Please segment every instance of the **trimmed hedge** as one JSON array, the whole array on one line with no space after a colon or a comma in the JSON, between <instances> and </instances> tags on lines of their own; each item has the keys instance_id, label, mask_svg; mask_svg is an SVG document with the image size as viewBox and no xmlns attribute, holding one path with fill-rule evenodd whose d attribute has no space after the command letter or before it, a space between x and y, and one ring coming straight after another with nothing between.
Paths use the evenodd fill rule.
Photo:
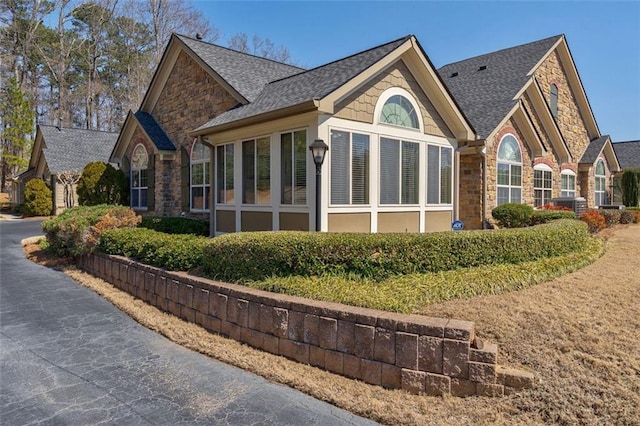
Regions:
<instances>
[{"instance_id":1,"label":"trimmed hedge","mask_svg":"<svg viewBox=\"0 0 640 426\"><path fill-rule=\"evenodd\" d=\"M25 186L24 199L25 197L24 208L24 216L49 216L52 212L53 207L52 192L43 179L35 178L28 181Z\"/></svg>"},{"instance_id":2,"label":"trimmed hedge","mask_svg":"<svg viewBox=\"0 0 640 426\"><path fill-rule=\"evenodd\" d=\"M126 256L146 264L176 271L187 271L199 267L203 261L204 248L209 239L204 237L187 234L168 234L144 228L124 228L105 231L101 236L99 250L107 254Z\"/></svg>"},{"instance_id":3,"label":"trimmed hedge","mask_svg":"<svg viewBox=\"0 0 640 426\"><path fill-rule=\"evenodd\" d=\"M551 223L523 229L488 231L469 231L422 234L357 234L292 232L248 232L227 234L208 241L205 247L202 272L205 276L230 282L244 282L264 279L269 277L298 276L319 276L327 274L336 274L354 278L362 277L380 281L395 275L442 271L482 265L512 264L571 253L583 249L590 237L585 224L574 220L559 220Z\"/></svg>"},{"instance_id":4,"label":"trimmed hedge","mask_svg":"<svg viewBox=\"0 0 640 426\"><path fill-rule=\"evenodd\" d=\"M202 236L209 236L209 224L207 221L181 217L169 217L143 216L142 221L139 227L146 228L165 233L172 234L192 234Z\"/></svg>"},{"instance_id":5,"label":"trimmed hedge","mask_svg":"<svg viewBox=\"0 0 640 426\"><path fill-rule=\"evenodd\" d=\"M559 210L544 210L534 210L530 220L530 225L537 225L550 222L550 221L564 219L576 219L576 215L573 211Z\"/></svg>"},{"instance_id":6,"label":"trimmed hedge","mask_svg":"<svg viewBox=\"0 0 640 426\"><path fill-rule=\"evenodd\" d=\"M497 220L500 226L506 228L515 228L527 226L529 223L534 210L531 206L525 204L513 203L506 203L497 207L492 210L492 217Z\"/></svg>"}]
</instances>

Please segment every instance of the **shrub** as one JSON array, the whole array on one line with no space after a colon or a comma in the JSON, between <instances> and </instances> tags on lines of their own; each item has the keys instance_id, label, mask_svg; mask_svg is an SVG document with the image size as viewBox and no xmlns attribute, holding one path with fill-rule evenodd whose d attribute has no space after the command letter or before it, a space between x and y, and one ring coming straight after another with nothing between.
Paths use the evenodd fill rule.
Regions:
<instances>
[{"instance_id":1,"label":"shrub","mask_svg":"<svg viewBox=\"0 0 640 426\"><path fill-rule=\"evenodd\" d=\"M537 225L549 222L554 220L565 219L576 219L575 213L571 210L557 209L552 209L548 210L544 209L542 210L534 210L530 222L531 225Z\"/></svg>"},{"instance_id":2,"label":"shrub","mask_svg":"<svg viewBox=\"0 0 640 426\"><path fill-rule=\"evenodd\" d=\"M179 217L166 217L144 216L140 225L138 226L161 232L171 234L192 234L202 236L209 236L209 222L201 220Z\"/></svg>"},{"instance_id":3,"label":"shrub","mask_svg":"<svg viewBox=\"0 0 640 426\"><path fill-rule=\"evenodd\" d=\"M48 216L51 214L53 207L52 196L52 192L42 179L36 178L28 181L25 186L24 216Z\"/></svg>"},{"instance_id":4,"label":"shrub","mask_svg":"<svg viewBox=\"0 0 640 426\"><path fill-rule=\"evenodd\" d=\"M636 207L640 205L640 168L628 168L624 170L621 181L623 192L623 202L626 207Z\"/></svg>"},{"instance_id":5,"label":"shrub","mask_svg":"<svg viewBox=\"0 0 640 426\"><path fill-rule=\"evenodd\" d=\"M604 217L598 212L593 210L590 210L580 215L579 219L587 224L589 232L593 234L598 232L606 227L606 221Z\"/></svg>"},{"instance_id":6,"label":"shrub","mask_svg":"<svg viewBox=\"0 0 640 426\"><path fill-rule=\"evenodd\" d=\"M512 203L509 203L498 206L492 210L492 217L497 220L500 226L507 228L514 228L527 226L529 224L533 211L532 207L524 204Z\"/></svg>"},{"instance_id":7,"label":"shrub","mask_svg":"<svg viewBox=\"0 0 640 426\"><path fill-rule=\"evenodd\" d=\"M42 224L43 230L52 250L61 255L68 255L77 256L92 252L99 242L100 236L107 229L126 227L135 227L141 219L129 207L104 205L90 206L86 206L67 209L58 216L47 220Z\"/></svg>"},{"instance_id":8,"label":"shrub","mask_svg":"<svg viewBox=\"0 0 640 426\"><path fill-rule=\"evenodd\" d=\"M599 209L598 211L605 219L606 227L611 227L615 225L620 223L621 211L617 209Z\"/></svg>"},{"instance_id":9,"label":"shrub","mask_svg":"<svg viewBox=\"0 0 640 426\"><path fill-rule=\"evenodd\" d=\"M633 211L625 210L624 209L621 213L619 223L623 224L627 224L634 223L636 219L636 216Z\"/></svg>"},{"instance_id":10,"label":"shrub","mask_svg":"<svg viewBox=\"0 0 640 426\"><path fill-rule=\"evenodd\" d=\"M441 271L481 265L518 263L553 256L561 255L581 249L589 238L587 227L578 221L564 220L525 229L489 231L469 231L422 234L371 234L315 233L287 231L275 232L248 232L228 234L209 240L205 248L203 263L203 274L213 278L236 282L244 282L278 276L319 276L327 274L335 274L354 277L366 277L379 281L394 275Z\"/></svg>"},{"instance_id":11,"label":"shrub","mask_svg":"<svg viewBox=\"0 0 640 426\"><path fill-rule=\"evenodd\" d=\"M549 203L544 205L539 209L545 210L564 211L574 211L570 208L565 206L554 205Z\"/></svg>"},{"instance_id":12,"label":"shrub","mask_svg":"<svg viewBox=\"0 0 640 426\"><path fill-rule=\"evenodd\" d=\"M99 161L86 164L81 175L77 187L78 200L80 205L91 206L103 204L124 204L128 202L128 186L126 178L123 172L108 164Z\"/></svg>"},{"instance_id":13,"label":"shrub","mask_svg":"<svg viewBox=\"0 0 640 426\"><path fill-rule=\"evenodd\" d=\"M186 234L178 235L172 235L144 228L133 229L124 228L108 230L102 233L99 250L107 254L126 256L147 264L176 271L187 271L199 267L202 263L204 248L209 239L204 237Z\"/></svg>"},{"instance_id":14,"label":"shrub","mask_svg":"<svg viewBox=\"0 0 640 426\"><path fill-rule=\"evenodd\" d=\"M633 222L634 223L640 223L640 207L627 207L626 210L631 212L634 214L635 218Z\"/></svg>"}]
</instances>

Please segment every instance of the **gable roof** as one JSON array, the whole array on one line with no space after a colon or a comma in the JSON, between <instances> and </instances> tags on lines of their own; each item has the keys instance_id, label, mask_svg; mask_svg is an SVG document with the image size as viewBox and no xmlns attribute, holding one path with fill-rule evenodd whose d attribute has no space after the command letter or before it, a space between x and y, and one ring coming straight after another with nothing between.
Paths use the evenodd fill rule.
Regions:
<instances>
[{"instance_id":1,"label":"gable roof","mask_svg":"<svg viewBox=\"0 0 640 426\"><path fill-rule=\"evenodd\" d=\"M158 150L176 150L176 147L161 127L151 115L143 111L139 111L134 114L134 116L149 138L154 144Z\"/></svg>"},{"instance_id":2,"label":"gable roof","mask_svg":"<svg viewBox=\"0 0 640 426\"><path fill-rule=\"evenodd\" d=\"M86 164L97 161L109 162L109 157L118 137L118 133L114 133L82 129L59 128L54 126L37 125L44 143L42 151L51 175L71 170L82 171Z\"/></svg>"},{"instance_id":3,"label":"gable roof","mask_svg":"<svg viewBox=\"0 0 640 426\"><path fill-rule=\"evenodd\" d=\"M489 53L446 65L440 68L438 72L480 137L486 139L518 102L517 96L521 90L530 79L533 70L549 51L563 36L557 35L545 39Z\"/></svg>"},{"instance_id":4,"label":"gable roof","mask_svg":"<svg viewBox=\"0 0 640 426\"><path fill-rule=\"evenodd\" d=\"M604 153L609 168L612 172L616 172L620 170L620 165L610 139L610 135L604 135L591 141L585 150L582 157L578 163L580 167L592 166L598 159L601 153Z\"/></svg>"},{"instance_id":5,"label":"gable roof","mask_svg":"<svg viewBox=\"0 0 640 426\"><path fill-rule=\"evenodd\" d=\"M307 103L311 103L325 97L385 57L412 37L407 36L393 41L347 57L292 76L273 81L266 85L253 102L228 111L211 120L193 131L196 135L206 129L250 117Z\"/></svg>"},{"instance_id":6,"label":"gable roof","mask_svg":"<svg viewBox=\"0 0 640 426\"><path fill-rule=\"evenodd\" d=\"M632 167L640 167L640 139L635 141L614 142L612 145L618 159L621 169Z\"/></svg>"}]
</instances>

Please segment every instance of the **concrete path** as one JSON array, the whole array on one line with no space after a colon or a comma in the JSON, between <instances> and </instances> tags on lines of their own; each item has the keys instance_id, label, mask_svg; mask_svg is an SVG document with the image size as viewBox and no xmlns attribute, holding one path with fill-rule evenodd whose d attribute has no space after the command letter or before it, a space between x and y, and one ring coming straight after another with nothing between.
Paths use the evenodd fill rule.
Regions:
<instances>
[{"instance_id":1,"label":"concrete path","mask_svg":"<svg viewBox=\"0 0 640 426\"><path fill-rule=\"evenodd\" d=\"M62 273L35 264L25 259L20 244L22 238L42 234L39 221L0 221L0 425L87 425L106 424L129 425L141 424L166 425L188 424L243 425L247 424L336 425L364 425L373 423L286 387L270 383L259 377L188 350L141 326L93 292L80 286Z\"/></svg>"}]
</instances>

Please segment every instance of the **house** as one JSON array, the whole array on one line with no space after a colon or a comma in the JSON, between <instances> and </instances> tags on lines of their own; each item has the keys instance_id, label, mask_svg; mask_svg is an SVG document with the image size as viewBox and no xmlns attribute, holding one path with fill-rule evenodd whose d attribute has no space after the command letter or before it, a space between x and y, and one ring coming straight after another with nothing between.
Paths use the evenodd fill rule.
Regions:
<instances>
[{"instance_id":1,"label":"house","mask_svg":"<svg viewBox=\"0 0 640 426\"><path fill-rule=\"evenodd\" d=\"M24 188L26 183L33 178L41 178L50 185L53 195L54 214L58 214L64 209L77 205L77 198L75 184L71 183L65 185L63 173L70 172L81 173L86 164L97 161L108 162L119 133L113 133L81 129L60 128L52 126L38 125L36 129L36 136L27 171L14 178L14 203L19 204L24 203Z\"/></svg>"},{"instance_id":2,"label":"house","mask_svg":"<svg viewBox=\"0 0 640 426\"><path fill-rule=\"evenodd\" d=\"M600 133L564 35L560 35L456 62L442 67L438 71L478 134L478 139L461 149L460 168L460 217L471 229L487 225L493 208L507 202L523 203L539 207L558 197L583 197L590 208L609 204L614 175L620 168L609 137Z\"/></svg>"},{"instance_id":3,"label":"house","mask_svg":"<svg viewBox=\"0 0 640 426\"><path fill-rule=\"evenodd\" d=\"M487 225L493 207L506 202L521 202L540 207L558 197L584 197L590 206L608 204L612 175L621 170L609 137L600 133L564 36L557 36L450 64L436 70L414 35L407 36L307 71L179 35L172 36L139 110L128 115L110 158L130 175L132 207L144 214L210 218L211 234L263 230L311 230L319 223L323 232L424 232L449 230L454 219L461 219L469 230ZM308 147L314 140L324 140L329 148L318 176ZM315 177L320 178L320 204L316 206Z\"/></svg>"}]
</instances>

